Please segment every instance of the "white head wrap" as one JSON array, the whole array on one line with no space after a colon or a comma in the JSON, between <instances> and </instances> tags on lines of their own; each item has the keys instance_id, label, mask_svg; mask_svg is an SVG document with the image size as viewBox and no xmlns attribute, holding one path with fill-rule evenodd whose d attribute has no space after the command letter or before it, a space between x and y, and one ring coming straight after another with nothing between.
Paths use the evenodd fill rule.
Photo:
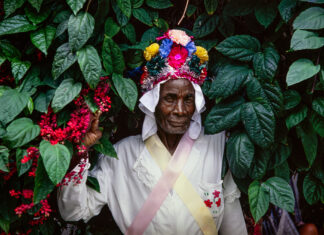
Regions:
<instances>
[{"instance_id":1,"label":"white head wrap","mask_svg":"<svg viewBox=\"0 0 324 235\"><path fill-rule=\"evenodd\" d=\"M154 113L157 105L159 101L160 91L160 85L166 82L167 80L159 83L152 89L146 92L140 99L139 108L145 113L145 117L142 129L142 137L143 141L157 132L157 126ZM189 137L196 140L199 136L201 131L201 114L205 109L205 102L203 94L200 86L192 82L191 82L195 91L195 111L192 118L189 128Z\"/></svg>"}]
</instances>

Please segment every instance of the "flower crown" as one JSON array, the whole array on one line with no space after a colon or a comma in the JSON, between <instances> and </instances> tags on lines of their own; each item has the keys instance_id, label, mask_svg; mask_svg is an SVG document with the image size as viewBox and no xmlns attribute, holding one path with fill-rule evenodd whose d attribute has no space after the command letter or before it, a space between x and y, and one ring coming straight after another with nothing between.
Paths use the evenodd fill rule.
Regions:
<instances>
[{"instance_id":1,"label":"flower crown","mask_svg":"<svg viewBox=\"0 0 324 235\"><path fill-rule=\"evenodd\" d=\"M173 79L184 78L195 83L200 85L203 84L207 74L206 68L209 57L206 49L195 45L191 38L184 31L172 29L174 30L169 30L161 37L156 38L161 44L154 43L147 47L144 52L144 56L147 62L143 69L143 73L140 79L142 91L145 92L151 90L155 85L164 80Z\"/></svg>"}]
</instances>

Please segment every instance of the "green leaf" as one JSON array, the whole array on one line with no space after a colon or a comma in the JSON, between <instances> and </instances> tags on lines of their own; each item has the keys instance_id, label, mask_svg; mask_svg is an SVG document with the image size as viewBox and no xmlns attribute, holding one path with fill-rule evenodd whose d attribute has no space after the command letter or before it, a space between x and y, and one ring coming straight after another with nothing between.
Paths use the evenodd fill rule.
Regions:
<instances>
[{"instance_id":1,"label":"green leaf","mask_svg":"<svg viewBox=\"0 0 324 235\"><path fill-rule=\"evenodd\" d=\"M290 169L287 161L284 161L283 163L274 168L275 174L274 172L275 176L279 177L283 179L287 182L289 183L290 177Z\"/></svg>"},{"instance_id":2,"label":"green leaf","mask_svg":"<svg viewBox=\"0 0 324 235\"><path fill-rule=\"evenodd\" d=\"M321 200L321 198L324 193L324 188L322 184L316 180L309 172L304 179L303 184L303 193L306 200L308 204L312 205L320 200Z\"/></svg>"},{"instance_id":3,"label":"green leaf","mask_svg":"<svg viewBox=\"0 0 324 235\"><path fill-rule=\"evenodd\" d=\"M123 14L123 13L114 0L112 3L112 7L115 13L117 21L118 22L120 26L124 26L128 23L129 19L130 18Z\"/></svg>"},{"instance_id":4,"label":"green leaf","mask_svg":"<svg viewBox=\"0 0 324 235\"><path fill-rule=\"evenodd\" d=\"M118 159L117 154L113 146L109 140L109 136L106 134L104 134L100 140L100 142L99 143L94 145L93 148L97 151L107 156L111 157L116 158Z\"/></svg>"},{"instance_id":5,"label":"green leaf","mask_svg":"<svg viewBox=\"0 0 324 235\"><path fill-rule=\"evenodd\" d=\"M72 10L75 16L78 12L83 6L86 1L87 0L66 0L67 4L69 5Z\"/></svg>"},{"instance_id":6,"label":"green leaf","mask_svg":"<svg viewBox=\"0 0 324 235\"><path fill-rule=\"evenodd\" d=\"M9 234L10 225L10 221L8 221L4 219L3 220L0 216L0 226L3 231L7 234Z\"/></svg>"},{"instance_id":7,"label":"green leaf","mask_svg":"<svg viewBox=\"0 0 324 235\"><path fill-rule=\"evenodd\" d=\"M276 116L280 116L279 115L283 109L283 103L284 101L283 96L279 83L275 81L273 84L269 83L263 83L262 86L264 90L264 92L271 106L273 111Z\"/></svg>"},{"instance_id":8,"label":"green leaf","mask_svg":"<svg viewBox=\"0 0 324 235\"><path fill-rule=\"evenodd\" d=\"M31 65L31 62L27 61L21 61L17 59L14 59L11 64L12 69L12 73L16 81L18 81L23 78L26 72L27 72Z\"/></svg>"},{"instance_id":9,"label":"green leaf","mask_svg":"<svg viewBox=\"0 0 324 235\"><path fill-rule=\"evenodd\" d=\"M193 27L193 34L194 34L196 38L201 38L208 35L214 31L215 30L218 23L218 19L217 15L215 15L209 16L208 14L204 13L203 13L196 19Z\"/></svg>"},{"instance_id":10,"label":"green leaf","mask_svg":"<svg viewBox=\"0 0 324 235\"><path fill-rule=\"evenodd\" d=\"M25 0L4 0L3 4L3 8L5 13L5 17L7 17L11 14L13 13L25 3Z\"/></svg>"},{"instance_id":11,"label":"green leaf","mask_svg":"<svg viewBox=\"0 0 324 235\"><path fill-rule=\"evenodd\" d=\"M99 193L100 193L100 185L97 179L97 178L89 176L88 175L86 184L93 189Z\"/></svg>"},{"instance_id":12,"label":"green leaf","mask_svg":"<svg viewBox=\"0 0 324 235\"><path fill-rule=\"evenodd\" d=\"M297 0L282 0L278 6L278 9L281 16L283 20L287 23L291 18L293 16L294 10L297 4Z\"/></svg>"},{"instance_id":13,"label":"green leaf","mask_svg":"<svg viewBox=\"0 0 324 235\"><path fill-rule=\"evenodd\" d=\"M299 104L301 100L301 96L300 95L297 91L293 90L288 90L284 92L284 104L285 110L287 110L291 109L295 107Z\"/></svg>"},{"instance_id":14,"label":"green leaf","mask_svg":"<svg viewBox=\"0 0 324 235\"><path fill-rule=\"evenodd\" d=\"M77 58L76 56L71 50L68 43L64 43L59 47L57 49L52 66L52 75L54 79L56 79L73 64L76 62Z\"/></svg>"},{"instance_id":15,"label":"green leaf","mask_svg":"<svg viewBox=\"0 0 324 235\"><path fill-rule=\"evenodd\" d=\"M0 170L5 172L9 172L8 166L9 162L9 150L8 148L4 146L0 146Z\"/></svg>"},{"instance_id":16,"label":"green leaf","mask_svg":"<svg viewBox=\"0 0 324 235\"><path fill-rule=\"evenodd\" d=\"M237 125L240 120L241 120L240 115L240 107L243 102L244 104L244 100L240 99L236 100L232 102L223 104L216 104L211 110L207 116L205 122L204 127L205 125L205 132L208 134L214 134L224 130L227 130Z\"/></svg>"},{"instance_id":17,"label":"green leaf","mask_svg":"<svg viewBox=\"0 0 324 235\"><path fill-rule=\"evenodd\" d=\"M149 26L153 26L152 21L152 19L148 13L146 9L142 8L136 8L138 9L133 9L133 14L134 18L135 18L141 22Z\"/></svg>"},{"instance_id":18,"label":"green leaf","mask_svg":"<svg viewBox=\"0 0 324 235\"><path fill-rule=\"evenodd\" d=\"M290 155L292 150L291 147L292 146L289 146L287 142L283 142L279 143L277 148L276 148L274 152L271 152L272 157L271 157L268 168L272 170L273 169L274 169L285 162L283 161L286 161Z\"/></svg>"},{"instance_id":19,"label":"green leaf","mask_svg":"<svg viewBox=\"0 0 324 235\"><path fill-rule=\"evenodd\" d=\"M47 113L48 109L48 107L53 97L54 97L55 91L54 89L50 89L52 90L47 90L46 93L42 92L39 94L35 100L34 105L35 103L35 109L40 112L43 113Z\"/></svg>"},{"instance_id":20,"label":"green leaf","mask_svg":"<svg viewBox=\"0 0 324 235\"><path fill-rule=\"evenodd\" d=\"M27 156L27 151L19 148L17 148L16 151L16 163L18 175L19 177L29 170L32 165L33 160L30 160L25 163L22 163L21 160L25 157L23 156Z\"/></svg>"},{"instance_id":21,"label":"green leaf","mask_svg":"<svg viewBox=\"0 0 324 235\"><path fill-rule=\"evenodd\" d=\"M106 35L112 38L113 37L120 31L120 26L113 20L114 19L110 17L106 20L105 25L105 31L104 31Z\"/></svg>"},{"instance_id":22,"label":"green leaf","mask_svg":"<svg viewBox=\"0 0 324 235\"><path fill-rule=\"evenodd\" d=\"M49 25L44 28L42 28L39 30L31 33L30 36L32 43L40 50L46 55L47 55L47 51L53 40L55 36L56 30L57 29Z\"/></svg>"},{"instance_id":23,"label":"green leaf","mask_svg":"<svg viewBox=\"0 0 324 235\"><path fill-rule=\"evenodd\" d=\"M6 58L0 54L0 67L6 60Z\"/></svg>"},{"instance_id":24,"label":"green leaf","mask_svg":"<svg viewBox=\"0 0 324 235\"><path fill-rule=\"evenodd\" d=\"M31 25L25 16L19 15L17 15L10 18L4 19L4 20L0 22L0 36L5 35L19 33L31 31L36 29L37 27L33 25Z\"/></svg>"},{"instance_id":25,"label":"green leaf","mask_svg":"<svg viewBox=\"0 0 324 235\"><path fill-rule=\"evenodd\" d=\"M29 99L29 96L25 93L20 93L15 89L9 89L11 90L6 90L4 91L2 96L0 96L0 122L5 125L15 118L24 108L27 104Z\"/></svg>"},{"instance_id":26,"label":"green leaf","mask_svg":"<svg viewBox=\"0 0 324 235\"><path fill-rule=\"evenodd\" d=\"M165 9L173 6L174 5L170 2L172 1L166 0L158 0L160 1L152 0L146 0L146 5L152 8L157 9Z\"/></svg>"},{"instance_id":27,"label":"green leaf","mask_svg":"<svg viewBox=\"0 0 324 235\"><path fill-rule=\"evenodd\" d=\"M112 74L113 72L122 74L124 69L125 69L125 64L123 55L119 47L111 38L107 37L105 37L103 44L102 52L103 64L105 69L108 74Z\"/></svg>"},{"instance_id":28,"label":"green leaf","mask_svg":"<svg viewBox=\"0 0 324 235\"><path fill-rule=\"evenodd\" d=\"M144 0L131 0L132 6L133 8L137 8L141 7L144 2Z\"/></svg>"},{"instance_id":29,"label":"green leaf","mask_svg":"<svg viewBox=\"0 0 324 235\"><path fill-rule=\"evenodd\" d=\"M235 35L237 36L232 36L227 38L220 43L216 46L216 50L217 50L224 55L236 60L243 61L251 61L256 53L260 51L261 47L259 41L255 38L249 35Z\"/></svg>"},{"instance_id":30,"label":"green leaf","mask_svg":"<svg viewBox=\"0 0 324 235\"><path fill-rule=\"evenodd\" d=\"M34 193L33 200L34 204L36 204L40 202L42 200L46 198L49 193L51 193L55 186L50 179L46 171L42 158L39 158L37 164L36 175L35 180ZM53 154L53 158L55 157Z\"/></svg>"},{"instance_id":31,"label":"green leaf","mask_svg":"<svg viewBox=\"0 0 324 235\"><path fill-rule=\"evenodd\" d=\"M28 1L37 11L38 12L39 12L42 4L43 0L28 0Z\"/></svg>"},{"instance_id":32,"label":"green leaf","mask_svg":"<svg viewBox=\"0 0 324 235\"><path fill-rule=\"evenodd\" d=\"M217 39L212 39L214 40L195 40L195 44L196 46L200 46L204 47L207 51L209 51L217 45L218 41Z\"/></svg>"},{"instance_id":33,"label":"green leaf","mask_svg":"<svg viewBox=\"0 0 324 235\"><path fill-rule=\"evenodd\" d=\"M269 205L270 196L266 189L264 187L259 181L255 180L250 185L248 191L250 210L255 221L258 222L263 215L267 212Z\"/></svg>"},{"instance_id":34,"label":"green leaf","mask_svg":"<svg viewBox=\"0 0 324 235\"><path fill-rule=\"evenodd\" d=\"M0 40L0 50L6 58L10 60L17 57L18 58L22 57L20 51L7 40Z\"/></svg>"},{"instance_id":35,"label":"green leaf","mask_svg":"<svg viewBox=\"0 0 324 235\"><path fill-rule=\"evenodd\" d=\"M57 112L62 109L68 104L80 93L82 86L82 84L78 82L76 84L72 78L68 78L68 79L63 80L55 92L51 106L52 106L54 112Z\"/></svg>"},{"instance_id":36,"label":"green leaf","mask_svg":"<svg viewBox=\"0 0 324 235\"><path fill-rule=\"evenodd\" d=\"M44 9L40 12L39 13L34 9L30 7L26 7L25 9L25 13L28 19L35 25L40 23L44 21L50 15L51 11L51 9L49 8Z\"/></svg>"},{"instance_id":37,"label":"green leaf","mask_svg":"<svg viewBox=\"0 0 324 235\"><path fill-rule=\"evenodd\" d=\"M254 55L253 60L253 65L255 72L258 77L271 80L272 79L273 79L276 73L278 66L278 64L280 57L278 53L275 48L271 47L264 48L264 52L259 52Z\"/></svg>"},{"instance_id":38,"label":"green leaf","mask_svg":"<svg viewBox=\"0 0 324 235\"><path fill-rule=\"evenodd\" d=\"M307 110L308 110L307 106L303 105L303 106L296 111L297 112L290 113L290 115L285 120L287 128L289 129L295 126L300 123L306 118L307 114Z\"/></svg>"},{"instance_id":39,"label":"green leaf","mask_svg":"<svg viewBox=\"0 0 324 235\"><path fill-rule=\"evenodd\" d=\"M197 9L197 7L195 5L189 4L188 5L186 12L187 17L191 17L195 12Z\"/></svg>"},{"instance_id":40,"label":"green leaf","mask_svg":"<svg viewBox=\"0 0 324 235\"><path fill-rule=\"evenodd\" d=\"M128 23L127 25L122 27L121 30L128 40L133 44L137 43L136 42L136 34L134 26L132 24Z\"/></svg>"},{"instance_id":41,"label":"green leaf","mask_svg":"<svg viewBox=\"0 0 324 235\"><path fill-rule=\"evenodd\" d=\"M27 74L23 80L22 84L19 87L19 92L24 92L31 96L32 95L38 90L36 88L42 84L39 77L40 76L40 72L39 67L34 67L30 69L30 70Z\"/></svg>"},{"instance_id":42,"label":"green leaf","mask_svg":"<svg viewBox=\"0 0 324 235\"><path fill-rule=\"evenodd\" d=\"M96 87L100 80L100 75L102 68L100 59L96 49L92 46L86 46L77 52L78 62L81 70L85 79L89 85L90 87L94 89Z\"/></svg>"},{"instance_id":43,"label":"green leaf","mask_svg":"<svg viewBox=\"0 0 324 235\"><path fill-rule=\"evenodd\" d=\"M232 95L242 88L244 82L247 78L250 72L249 68L245 66L234 65L228 64L229 65L225 65L223 69L219 71L216 77L212 82L209 92L208 91L210 97L213 98L221 97L226 98Z\"/></svg>"},{"instance_id":44,"label":"green leaf","mask_svg":"<svg viewBox=\"0 0 324 235\"><path fill-rule=\"evenodd\" d=\"M161 32L161 30L160 29L156 27L153 27L149 29L144 32L141 38L141 42L144 42L148 44L156 41L156 37L160 36Z\"/></svg>"},{"instance_id":45,"label":"green leaf","mask_svg":"<svg viewBox=\"0 0 324 235\"><path fill-rule=\"evenodd\" d=\"M118 0L116 1L118 6L123 13L123 14L129 18L131 15L132 8L131 1L132 0Z\"/></svg>"},{"instance_id":46,"label":"green leaf","mask_svg":"<svg viewBox=\"0 0 324 235\"><path fill-rule=\"evenodd\" d=\"M28 103L27 102L27 107L29 114L30 115L31 115L34 109L34 105L33 100L30 96Z\"/></svg>"},{"instance_id":47,"label":"green leaf","mask_svg":"<svg viewBox=\"0 0 324 235\"><path fill-rule=\"evenodd\" d=\"M277 12L277 3L273 1L271 1L267 4L259 4L255 9L255 15L258 22L266 28L272 23L276 16Z\"/></svg>"},{"instance_id":48,"label":"green leaf","mask_svg":"<svg viewBox=\"0 0 324 235\"><path fill-rule=\"evenodd\" d=\"M246 130L248 134L252 141L264 149L274 142L275 119L273 113L265 106L259 103L255 102L249 102L242 105L241 112L241 117Z\"/></svg>"},{"instance_id":49,"label":"green leaf","mask_svg":"<svg viewBox=\"0 0 324 235\"><path fill-rule=\"evenodd\" d=\"M153 21L154 25L163 31L167 31L169 29L169 25L168 25L167 21L162 18L158 18L158 19Z\"/></svg>"},{"instance_id":50,"label":"green leaf","mask_svg":"<svg viewBox=\"0 0 324 235\"><path fill-rule=\"evenodd\" d=\"M32 120L28 118L19 118L10 123L10 124L7 128L7 133L5 137L6 140L11 142L10 143L11 148L14 148L22 146L29 142L35 138L40 134L40 129L39 125L35 124L34 124Z\"/></svg>"},{"instance_id":51,"label":"green leaf","mask_svg":"<svg viewBox=\"0 0 324 235\"><path fill-rule=\"evenodd\" d=\"M310 120L311 120L312 125L314 129L317 133L319 135L322 137L324 137L324 118L317 114L318 113L312 112Z\"/></svg>"},{"instance_id":52,"label":"green leaf","mask_svg":"<svg viewBox=\"0 0 324 235\"><path fill-rule=\"evenodd\" d=\"M218 0L204 0L204 2L205 8L208 14L210 15L214 14L215 10L216 11L218 4Z\"/></svg>"},{"instance_id":53,"label":"green leaf","mask_svg":"<svg viewBox=\"0 0 324 235\"><path fill-rule=\"evenodd\" d=\"M319 97L315 99L314 99L312 103L312 109L317 112L317 113L323 117L324 117L324 97Z\"/></svg>"},{"instance_id":54,"label":"green leaf","mask_svg":"<svg viewBox=\"0 0 324 235\"><path fill-rule=\"evenodd\" d=\"M305 80L313 76L319 72L320 70L320 65L314 65L312 61L311 60L302 58L303 59L299 59L292 64L289 68L286 79L288 87L289 86L296 84Z\"/></svg>"},{"instance_id":55,"label":"green leaf","mask_svg":"<svg viewBox=\"0 0 324 235\"><path fill-rule=\"evenodd\" d=\"M284 179L277 177L271 177L265 182L261 184L266 188L269 193L270 197L270 202L275 205L290 212L293 212L294 210L295 201L293 192L291 187L288 182L287 183Z\"/></svg>"},{"instance_id":56,"label":"green leaf","mask_svg":"<svg viewBox=\"0 0 324 235\"><path fill-rule=\"evenodd\" d=\"M296 29L309 29L313 30L320 29L324 28L324 8L318 7L312 7L310 8L309 8L300 13L295 19L293 23L293 28Z\"/></svg>"},{"instance_id":57,"label":"green leaf","mask_svg":"<svg viewBox=\"0 0 324 235\"><path fill-rule=\"evenodd\" d=\"M265 151L257 149L256 153L250 168L249 171L249 176L253 179L262 179L265 174L266 174L268 167L269 162L272 157L269 151Z\"/></svg>"},{"instance_id":58,"label":"green leaf","mask_svg":"<svg viewBox=\"0 0 324 235\"><path fill-rule=\"evenodd\" d=\"M304 30L296 30L293 35L291 40L291 44L290 45L291 49L295 50L316 49L321 48L324 44L324 37L319 37L317 33L312 32Z\"/></svg>"},{"instance_id":59,"label":"green leaf","mask_svg":"<svg viewBox=\"0 0 324 235\"><path fill-rule=\"evenodd\" d=\"M112 79L115 87L119 95L123 101L125 105L129 108L129 110L133 111L136 103L137 101L138 93L136 85L131 79L127 79L122 77L122 75L114 73L113 74Z\"/></svg>"},{"instance_id":60,"label":"green leaf","mask_svg":"<svg viewBox=\"0 0 324 235\"><path fill-rule=\"evenodd\" d=\"M227 15L232 16L244 16L249 14L252 13L255 8L255 6L258 2L259 1L249 0L234 0L236 1L231 1L226 4L224 9L224 13Z\"/></svg>"},{"instance_id":61,"label":"green leaf","mask_svg":"<svg viewBox=\"0 0 324 235\"><path fill-rule=\"evenodd\" d=\"M59 144L53 145L50 142L43 140L40 144L39 148L42 159L47 173L50 179L53 183L55 185L56 185L62 180L68 169L71 158L71 154L67 147L63 145Z\"/></svg>"}]
</instances>

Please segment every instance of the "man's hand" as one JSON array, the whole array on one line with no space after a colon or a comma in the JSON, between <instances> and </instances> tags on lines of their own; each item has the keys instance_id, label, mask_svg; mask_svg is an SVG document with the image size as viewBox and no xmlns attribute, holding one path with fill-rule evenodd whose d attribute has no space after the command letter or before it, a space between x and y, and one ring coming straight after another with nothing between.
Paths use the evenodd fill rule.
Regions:
<instances>
[{"instance_id":1,"label":"man's hand","mask_svg":"<svg viewBox=\"0 0 324 235\"><path fill-rule=\"evenodd\" d=\"M89 129L85 135L84 139L83 140L84 145L88 148L95 144L102 136L102 132L99 129L99 119L102 112L99 109L93 116L91 120L90 128Z\"/></svg>"}]
</instances>

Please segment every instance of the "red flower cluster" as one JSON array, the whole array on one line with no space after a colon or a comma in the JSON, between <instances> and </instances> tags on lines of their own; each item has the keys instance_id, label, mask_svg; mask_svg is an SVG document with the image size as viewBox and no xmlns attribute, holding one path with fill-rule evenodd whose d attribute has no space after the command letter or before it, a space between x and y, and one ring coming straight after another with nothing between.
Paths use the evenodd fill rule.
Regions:
<instances>
[{"instance_id":1,"label":"red flower cluster","mask_svg":"<svg viewBox=\"0 0 324 235\"><path fill-rule=\"evenodd\" d=\"M6 182L7 181L17 172L16 163L15 162L9 163L8 168L10 169L9 173L6 173L5 171L5 176L4 174L3 178ZM0 172L2 172L1 169Z\"/></svg>"},{"instance_id":2,"label":"red flower cluster","mask_svg":"<svg viewBox=\"0 0 324 235\"><path fill-rule=\"evenodd\" d=\"M38 149L34 147L30 147L25 151L27 151L27 155L26 155L21 159L21 163L24 164L31 160L33 161L32 164L31 170L28 172L28 176L32 176L35 177L35 174L37 166L38 159L40 155Z\"/></svg>"},{"instance_id":3,"label":"red flower cluster","mask_svg":"<svg viewBox=\"0 0 324 235\"><path fill-rule=\"evenodd\" d=\"M100 77L101 81L98 85L95 90L94 99L95 103L99 106L99 109L103 112L108 112L111 107L111 98L107 95L110 89L109 88L109 84L104 81L108 79L107 75L106 77Z\"/></svg>"},{"instance_id":4,"label":"red flower cluster","mask_svg":"<svg viewBox=\"0 0 324 235\"><path fill-rule=\"evenodd\" d=\"M10 70L10 66L9 62L6 62L0 66L0 85L9 85L13 83L14 83L14 79L12 75L11 74ZM0 10L0 18L1 16L1 8Z\"/></svg>"}]
</instances>

